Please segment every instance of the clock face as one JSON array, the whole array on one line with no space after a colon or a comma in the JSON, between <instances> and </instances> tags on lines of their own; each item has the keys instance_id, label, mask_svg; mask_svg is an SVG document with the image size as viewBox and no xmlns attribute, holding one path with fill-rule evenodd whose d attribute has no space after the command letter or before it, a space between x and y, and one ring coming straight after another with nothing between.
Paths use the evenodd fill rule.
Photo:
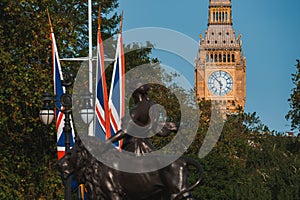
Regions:
<instances>
[{"instance_id":1,"label":"clock face","mask_svg":"<svg viewBox=\"0 0 300 200\"><path fill-rule=\"evenodd\" d=\"M209 76L208 81L208 86L210 91L214 94L220 96L226 95L228 93L232 90L233 83L232 78L230 74L224 71L215 71Z\"/></svg>"}]
</instances>

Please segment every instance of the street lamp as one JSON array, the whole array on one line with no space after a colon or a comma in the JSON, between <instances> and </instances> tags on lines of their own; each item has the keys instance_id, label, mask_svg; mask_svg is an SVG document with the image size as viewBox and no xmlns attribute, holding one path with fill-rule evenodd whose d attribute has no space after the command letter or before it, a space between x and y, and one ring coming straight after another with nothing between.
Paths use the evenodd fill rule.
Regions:
<instances>
[{"instance_id":1,"label":"street lamp","mask_svg":"<svg viewBox=\"0 0 300 200\"><path fill-rule=\"evenodd\" d=\"M71 137L70 137L72 130L71 122L72 108L72 97L69 92L69 88L73 85L74 81L74 76L71 74L67 74L66 80L61 80L62 86L64 86L66 90L60 97L59 101L62 107L62 108L56 106L56 109L63 113L65 117L63 130L65 135L65 153L67 154L70 149L70 141ZM52 104L55 100L52 94L47 92L42 95L43 105L40 111L40 120L46 125L50 125L54 118L54 110ZM94 112L92 108L90 103L91 99L91 94L83 95L83 105L80 111L81 117L86 124L88 124L92 121ZM72 200L71 191L71 177L69 176L65 183L65 200Z\"/></svg>"}]
</instances>

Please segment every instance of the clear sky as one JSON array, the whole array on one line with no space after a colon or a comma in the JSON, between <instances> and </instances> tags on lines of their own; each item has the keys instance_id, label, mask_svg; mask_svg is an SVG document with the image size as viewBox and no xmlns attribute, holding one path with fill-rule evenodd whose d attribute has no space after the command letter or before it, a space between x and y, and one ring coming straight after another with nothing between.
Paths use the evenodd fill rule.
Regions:
<instances>
[{"instance_id":1,"label":"clear sky","mask_svg":"<svg viewBox=\"0 0 300 200\"><path fill-rule=\"evenodd\" d=\"M243 50L247 59L247 94L245 112L256 112L264 124L266 124L271 130L282 131L290 131L290 123L286 121L285 116L290 109L288 101L293 85L291 79L291 74L296 72L296 59L300 59L300 0L287 0L283 1L269 0L232 0L233 20L233 27L237 34L242 33ZM119 9L124 11L123 31L145 27L158 27L170 29L183 33L198 42L200 33L204 34L207 28L208 16L208 8L209 0L132 0L121 0ZM184 70L190 80L194 79L193 67Z\"/></svg>"}]
</instances>

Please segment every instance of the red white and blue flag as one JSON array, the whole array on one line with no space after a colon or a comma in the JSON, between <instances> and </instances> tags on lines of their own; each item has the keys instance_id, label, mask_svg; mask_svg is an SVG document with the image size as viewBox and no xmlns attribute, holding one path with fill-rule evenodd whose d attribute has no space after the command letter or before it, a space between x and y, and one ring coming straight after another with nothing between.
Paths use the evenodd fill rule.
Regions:
<instances>
[{"instance_id":1,"label":"red white and blue flag","mask_svg":"<svg viewBox=\"0 0 300 200\"><path fill-rule=\"evenodd\" d=\"M62 70L61 67L59 59L58 52L56 44L55 37L53 32L51 32L50 36L52 43L52 49L53 67L53 71L54 91L56 108L60 108L55 110L56 123L57 139L57 150L58 160L60 160L65 154L65 134L63 130L64 124L64 120L65 116L60 110L64 109L60 103L60 98L63 93L65 93L65 89L62 85L61 80L63 80ZM72 147L74 143L74 137L75 137L73 125L72 120L71 121L72 132L70 138L71 138L70 145Z\"/></svg>"},{"instance_id":2,"label":"red white and blue flag","mask_svg":"<svg viewBox=\"0 0 300 200\"><path fill-rule=\"evenodd\" d=\"M110 90L109 103L110 125L111 129L110 130L112 135L116 134L120 129L121 131L121 120L124 116L125 108L125 75L124 77L125 71L125 67L124 52L122 40L122 37L121 30L118 35L117 47L116 51L115 60L112 77L112 80ZM124 140L121 140L115 144L119 149L121 149L123 141Z\"/></svg>"},{"instance_id":3,"label":"red white and blue flag","mask_svg":"<svg viewBox=\"0 0 300 200\"><path fill-rule=\"evenodd\" d=\"M101 39L100 23L99 25L97 37L97 58L96 79L96 90L95 111L96 115L95 126L95 136L102 139L103 141L109 138L110 136L110 124L109 119L108 98L106 80L105 72L104 55L102 37Z\"/></svg>"}]
</instances>

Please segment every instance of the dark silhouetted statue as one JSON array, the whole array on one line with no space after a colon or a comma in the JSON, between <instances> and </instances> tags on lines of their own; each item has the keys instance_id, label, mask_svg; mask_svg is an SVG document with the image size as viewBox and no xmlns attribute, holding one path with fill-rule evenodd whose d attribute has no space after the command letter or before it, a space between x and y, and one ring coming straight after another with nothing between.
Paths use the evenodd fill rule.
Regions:
<instances>
[{"instance_id":1,"label":"dark silhouetted statue","mask_svg":"<svg viewBox=\"0 0 300 200\"><path fill-rule=\"evenodd\" d=\"M202 166L196 161L189 158L182 157L165 167L156 171L141 173L131 173L117 170L106 165L98 160L87 150L78 136L76 136L74 146L59 162L59 168L65 179L71 174L73 174L78 183L83 183L87 190L88 199L95 200L95 199L106 200L192 200L191 190L198 186L202 177ZM148 85L141 85L133 94L135 106L130 111L130 117L125 118L125 126L118 133L107 140L104 145L111 145L115 142L124 139L124 143L122 149L126 151L132 152L137 156L142 156L146 153L152 152L154 149L146 136L148 131L153 131L157 129L156 125L150 120L157 120L156 116L150 118L149 111L154 103L148 98L147 93L149 89ZM161 136L166 136L172 132L176 132L178 127L173 123L165 123L163 127L155 134ZM199 178L193 185L189 186L188 181L188 170L190 165L194 166L199 172ZM136 131L136 125L144 127L142 135L146 137L133 137L139 133L130 134L132 131ZM118 154L112 154L111 156L118 156ZM107 156L104 151L103 155Z\"/></svg>"}]
</instances>

